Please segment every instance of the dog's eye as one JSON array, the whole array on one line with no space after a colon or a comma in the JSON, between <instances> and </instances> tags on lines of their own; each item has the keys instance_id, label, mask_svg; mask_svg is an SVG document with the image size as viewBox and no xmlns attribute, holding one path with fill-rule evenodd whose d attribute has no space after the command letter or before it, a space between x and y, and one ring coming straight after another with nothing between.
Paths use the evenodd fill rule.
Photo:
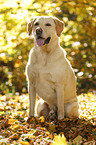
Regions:
<instances>
[{"instance_id":1,"label":"dog's eye","mask_svg":"<svg viewBox=\"0 0 96 145\"><path fill-rule=\"evenodd\" d=\"M51 26L51 24L50 23L46 23L45 26Z\"/></svg>"},{"instance_id":2,"label":"dog's eye","mask_svg":"<svg viewBox=\"0 0 96 145\"><path fill-rule=\"evenodd\" d=\"M38 26L40 24L37 22L36 21L35 26Z\"/></svg>"}]
</instances>

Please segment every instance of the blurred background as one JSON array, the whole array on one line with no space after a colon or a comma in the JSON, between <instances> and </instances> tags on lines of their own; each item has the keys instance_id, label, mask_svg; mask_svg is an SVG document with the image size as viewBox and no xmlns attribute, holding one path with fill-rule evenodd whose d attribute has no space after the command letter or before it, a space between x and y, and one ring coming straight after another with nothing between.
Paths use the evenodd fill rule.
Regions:
<instances>
[{"instance_id":1,"label":"blurred background","mask_svg":"<svg viewBox=\"0 0 96 145\"><path fill-rule=\"evenodd\" d=\"M27 62L30 49L33 47L34 43L33 36L29 37L27 33L27 23L36 16L40 16L44 15L49 16L54 16L64 21L65 27L63 32L60 38L60 45L64 48L67 53L67 57L70 61L74 70L75 74L77 77L77 94L83 93L85 92L92 91L92 92L96 90L96 1L94 0L61 0L7 0L0 0L0 94L20 92L18 93L27 93L28 89L27 88L27 82L25 74L25 69Z\"/></svg>"}]
</instances>

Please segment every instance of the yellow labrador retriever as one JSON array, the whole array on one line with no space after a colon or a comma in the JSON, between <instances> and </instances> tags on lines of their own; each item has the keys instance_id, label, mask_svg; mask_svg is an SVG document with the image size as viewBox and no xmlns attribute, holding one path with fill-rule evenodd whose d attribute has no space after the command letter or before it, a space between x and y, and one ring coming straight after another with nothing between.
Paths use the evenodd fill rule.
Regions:
<instances>
[{"instance_id":1,"label":"yellow labrador retriever","mask_svg":"<svg viewBox=\"0 0 96 145\"><path fill-rule=\"evenodd\" d=\"M26 69L28 82L29 92L29 116L34 116L35 105L36 97L36 93L42 98L38 103L36 109L38 116L43 115L44 117L48 117L50 113L53 109L55 113L56 109L57 109L58 119L62 119L65 117L63 116L70 117L77 117L79 116L78 109L78 104L76 96L76 81L75 76L69 61L68 61L66 57L66 53L59 43L59 36L60 36L62 32L64 27L64 23L58 19L54 17L46 16L38 16L28 24L28 32L30 36L33 32L34 38L34 46L31 50L30 52L29 59Z\"/></svg>"}]
</instances>

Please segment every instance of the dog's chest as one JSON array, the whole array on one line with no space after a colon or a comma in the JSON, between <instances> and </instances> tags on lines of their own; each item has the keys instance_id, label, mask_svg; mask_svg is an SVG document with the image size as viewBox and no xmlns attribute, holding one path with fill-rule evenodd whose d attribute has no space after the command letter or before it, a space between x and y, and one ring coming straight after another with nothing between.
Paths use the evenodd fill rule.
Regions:
<instances>
[{"instance_id":1,"label":"dog's chest","mask_svg":"<svg viewBox=\"0 0 96 145\"><path fill-rule=\"evenodd\" d=\"M44 99L44 100L49 101L52 96L53 96L53 98L56 96L55 85L52 73L52 68L51 68L49 64L49 66L42 64L38 64L34 66L35 75L35 79L36 91L38 95Z\"/></svg>"}]
</instances>

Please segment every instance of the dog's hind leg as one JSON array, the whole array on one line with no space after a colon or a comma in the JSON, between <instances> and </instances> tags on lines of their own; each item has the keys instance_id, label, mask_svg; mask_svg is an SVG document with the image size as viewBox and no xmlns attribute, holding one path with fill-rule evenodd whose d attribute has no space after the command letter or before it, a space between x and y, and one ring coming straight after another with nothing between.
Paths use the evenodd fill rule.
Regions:
<instances>
[{"instance_id":1,"label":"dog's hind leg","mask_svg":"<svg viewBox=\"0 0 96 145\"><path fill-rule=\"evenodd\" d=\"M65 116L71 118L75 118L73 117L78 118L79 118L79 106L77 102L71 102L73 103L69 103L65 104Z\"/></svg>"},{"instance_id":2,"label":"dog's hind leg","mask_svg":"<svg viewBox=\"0 0 96 145\"><path fill-rule=\"evenodd\" d=\"M40 99L37 104L36 107L36 115L37 113L38 117L43 116L46 118L50 117L49 116L50 108L49 110L49 105L42 99Z\"/></svg>"}]
</instances>

